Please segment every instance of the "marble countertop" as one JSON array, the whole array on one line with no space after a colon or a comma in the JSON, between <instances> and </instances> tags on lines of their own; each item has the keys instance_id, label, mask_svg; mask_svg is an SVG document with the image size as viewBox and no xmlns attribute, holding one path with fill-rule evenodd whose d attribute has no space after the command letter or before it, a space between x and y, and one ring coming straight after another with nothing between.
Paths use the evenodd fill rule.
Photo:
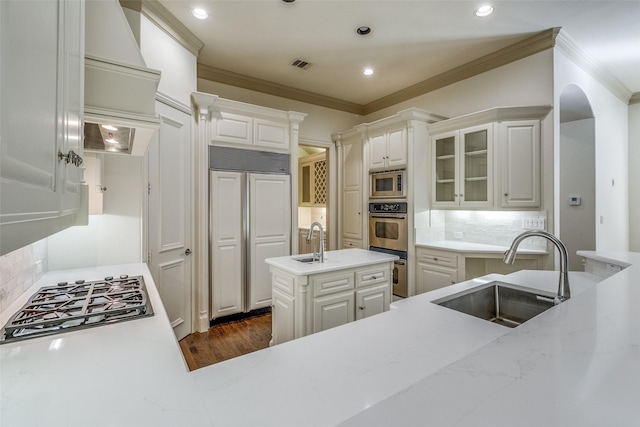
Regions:
<instances>
[{"instance_id":1,"label":"marble countertop","mask_svg":"<svg viewBox=\"0 0 640 427\"><path fill-rule=\"evenodd\" d=\"M0 418L1 426L160 426L193 425L205 426L456 425L636 425L640 415L637 398L640 394L640 359L638 355L640 312L632 302L640 300L640 254L585 253L630 263L630 267L605 280L587 273L570 272L572 298L513 330L432 304L431 300L497 279L555 293L559 273L551 271L522 271L505 276L489 275L393 303L393 310L188 373L146 265L136 264L90 270L98 276L143 273L156 315L152 317L0 346L1 387ZM70 277L69 271L48 273L37 287Z\"/></svg>"},{"instance_id":2,"label":"marble countertop","mask_svg":"<svg viewBox=\"0 0 640 427\"><path fill-rule=\"evenodd\" d=\"M354 248L331 251L326 251L324 257L324 262L304 263L296 260L296 258L301 258L310 257L312 254L307 254L279 257L266 259L265 262L270 265L296 275L307 275L335 271L343 269L364 266L384 262L390 262L399 259L398 256L361 249Z\"/></svg>"},{"instance_id":3,"label":"marble countertop","mask_svg":"<svg viewBox=\"0 0 640 427\"><path fill-rule=\"evenodd\" d=\"M483 244L460 241L452 240L444 240L438 241L417 243L416 246L420 247L445 250L456 252L486 254L503 254L510 248L506 246ZM523 247L519 247L516 252L519 254L542 255L546 255L549 253L545 250L533 249Z\"/></svg>"}]
</instances>

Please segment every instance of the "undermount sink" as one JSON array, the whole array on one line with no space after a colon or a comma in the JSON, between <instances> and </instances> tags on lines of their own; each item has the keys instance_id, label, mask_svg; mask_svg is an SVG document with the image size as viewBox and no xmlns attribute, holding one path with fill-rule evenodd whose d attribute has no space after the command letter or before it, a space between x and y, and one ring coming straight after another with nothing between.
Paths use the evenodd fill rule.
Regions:
<instances>
[{"instance_id":1,"label":"undermount sink","mask_svg":"<svg viewBox=\"0 0 640 427\"><path fill-rule=\"evenodd\" d=\"M432 301L433 303L495 323L512 328L521 324L554 306L554 296L547 293L502 282L495 281L465 291Z\"/></svg>"},{"instance_id":2,"label":"undermount sink","mask_svg":"<svg viewBox=\"0 0 640 427\"><path fill-rule=\"evenodd\" d=\"M315 262L319 262L319 258L315 257L306 256L304 257L293 258L294 260L299 262L306 263L310 264Z\"/></svg>"}]
</instances>

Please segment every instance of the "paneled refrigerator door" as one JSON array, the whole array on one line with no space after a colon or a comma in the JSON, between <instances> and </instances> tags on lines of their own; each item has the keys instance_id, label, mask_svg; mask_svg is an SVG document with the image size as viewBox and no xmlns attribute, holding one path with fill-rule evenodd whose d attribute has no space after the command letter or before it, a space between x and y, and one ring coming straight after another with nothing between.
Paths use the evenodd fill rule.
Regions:
<instances>
[{"instance_id":1,"label":"paneled refrigerator door","mask_svg":"<svg viewBox=\"0 0 640 427\"><path fill-rule=\"evenodd\" d=\"M289 175L265 174L249 174L249 241L248 248L249 270L248 296L246 311L270 306L272 300L271 275L264 259L290 255L291 221L291 194L290 179Z\"/></svg>"},{"instance_id":2,"label":"paneled refrigerator door","mask_svg":"<svg viewBox=\"0 0 640 427\"><path fill-rule=\"evenodd\" d=\"M245 209L244 187L245 173L232 172L210 171L210 245L211 317L216 318L244 311L245 255L244 213Z\"/></svg>"}]
</instances>

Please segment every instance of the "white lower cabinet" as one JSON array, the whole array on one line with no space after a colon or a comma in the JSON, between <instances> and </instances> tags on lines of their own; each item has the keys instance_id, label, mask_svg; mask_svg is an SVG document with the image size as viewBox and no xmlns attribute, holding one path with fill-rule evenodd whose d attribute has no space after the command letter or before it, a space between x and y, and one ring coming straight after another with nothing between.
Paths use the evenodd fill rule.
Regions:
<instances>
[{"instance_id":1,"label":"white lower cabinet","mask_svg":"<svg viewBox=\"0 0 640 427\"><path fill-rule=\"evenodd\" d=\"M454 284L458 282L458 255L450 252L433 250L418 247L416 250L417 268L416 277L416 293L422 293L430 291Z\"/></svg>"},{"instance_id":2,"label":"white lower cabinet","mask_svg":"<svg viewBox=\"0 0 640 427\"><path fill-rule=\"evenodd\" d=\"M377 264L303 276L293 274L271 266L273 293L272 345L278 344L313 333L322 331L389 310L391 300L392 286L391 278L392 262L385 262Z\"/></svg>"}]
</instances>

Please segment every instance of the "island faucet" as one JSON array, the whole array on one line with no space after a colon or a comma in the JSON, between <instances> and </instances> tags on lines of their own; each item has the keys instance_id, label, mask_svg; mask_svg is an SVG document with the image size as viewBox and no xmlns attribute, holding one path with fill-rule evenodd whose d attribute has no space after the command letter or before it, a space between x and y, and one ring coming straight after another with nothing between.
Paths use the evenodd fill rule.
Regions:
<instances>
[{"instance_id":1,"label":"island faucet","mask_svg":"<svg viewBox=\"0 0 640 427\"><path fill-rule=\"evenodd\" d=\"M315 245L314 248L313 256L314 260L319 255L319 260L322 264L324 261L324 231L322 226L319 222L315 222L311 224L307 238L307 241L311 241L313 237L313 231L316 225L319 229L319 254L315 253Z\"/></svg>"},{"instance_id":2,"label":"island faucet","mask_svg":"<svg viewBox=\"0 0 640 427\"><path fill-rule=\"evenodd\" d=\"M504 253L504 263L509 264L514 264L516 257L516 250L521 241L527 238L536 236L545 238L553 243L560 253L560 272L558 290L557 296L554 299L554 304L556 305L561 303L570 298L570 290L567 267L568 265L568 258L566 246L560 240L550 233L543 231L536 230L534 231L526 231L517 236L513 241L510 248Z\"/></svg>"}]
</instances>

